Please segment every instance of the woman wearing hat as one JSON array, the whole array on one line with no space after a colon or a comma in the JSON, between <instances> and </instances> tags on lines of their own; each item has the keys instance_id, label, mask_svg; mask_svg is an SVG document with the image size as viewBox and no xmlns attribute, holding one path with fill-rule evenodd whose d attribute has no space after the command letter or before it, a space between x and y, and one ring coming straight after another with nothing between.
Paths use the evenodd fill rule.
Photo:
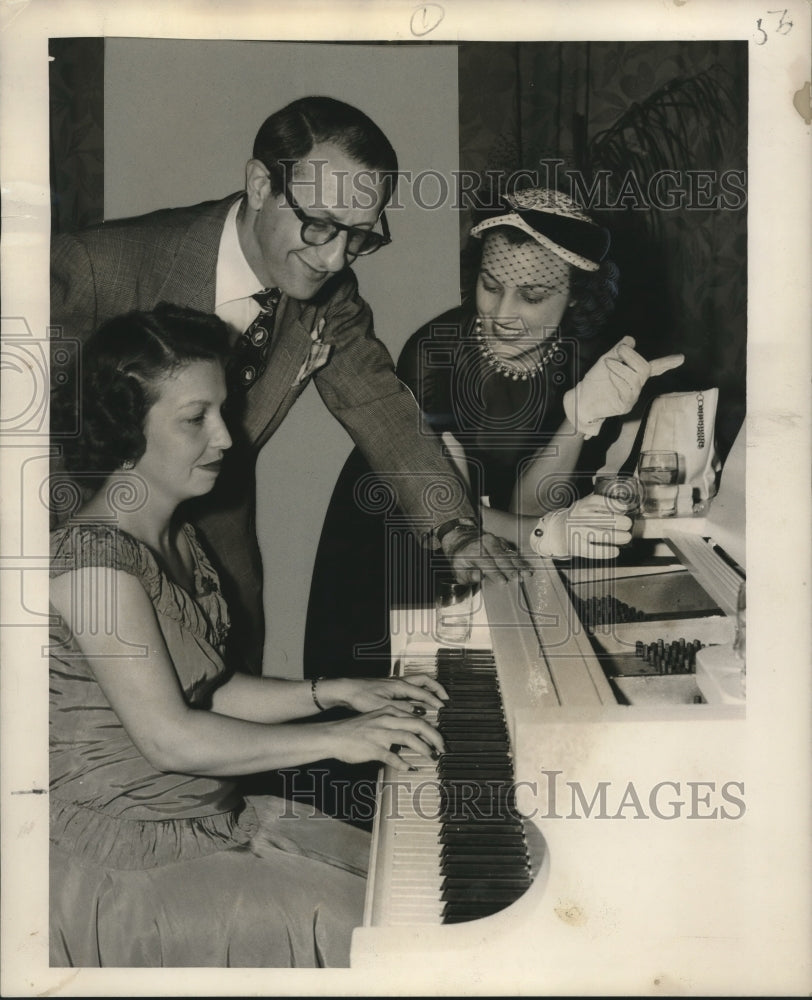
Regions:
<instances>
[{"instance_id":1,"label":"woman wearing hat","mask_svg":"<svg viewBox=\"0 0 812 1000\"><path fill-rule=\"evenodd\" d=\"M473 226L471 233L481 250L474 292L467 302L431 321L408 340L401 355L397 373L415 394L431 429L443 436L466 474L488 530L512 539L521 548L544 556L610 558L618 554L617 546L629 540L626 519L617 517L604 545L595 545L566 525L564 510L584 491L573 477L585 442L597 435L605 419L630 412L647 379L682 364L683 356L675 355L648 362L634 350L634 340L626 336L607 350L598 337L613 308L618 291L618 269L608 258L609 232L595 224L568 196L556 190L533 188L511 194ZM578 504L579 521L595 501L588 497ZM536 519L554 509L560 512L539 526ZM588 470L594 471L597 454L585 457Z\"/></svg>"},{"instance_id":2,"label":"woman wearing hat","mask_svg":"<svg viewBox=\"0 0 812 1000\"><path fill-rule=\"evenodd\" d=\"M442 436L478 504L484 528L509 539L526 553L554 557L614 558L629 539L630 520L595 497L579 483L578 462L593 472L600 462L588 453L605 419L630 412L647 380L683 363L681 354L648 361L634 350L634 340L627 336L608 348L598 337L618 294L618 269L607 257L610 237L565 194L551 189L530 188L509 195L474 225L470 233L481 252L474 291L464 302L421 327L405 344L396 371L420 404L428 432ZM359 673L381 673L389 670L385 639L389 608L394 599L415 598L402 588L402 574L383 582L384 552L393 550L385 534L384 517L374 512L375 496L368 468L354 452L339 478L323 529L311 593L304 666L318 676L330 670L345 671L351 656ZM600 511L600 531L597 536L587 514ZM413 569L412 580L431 576ZM421 560L426 553L414 551L411 558Z\"/></svg>"}]
</instances>

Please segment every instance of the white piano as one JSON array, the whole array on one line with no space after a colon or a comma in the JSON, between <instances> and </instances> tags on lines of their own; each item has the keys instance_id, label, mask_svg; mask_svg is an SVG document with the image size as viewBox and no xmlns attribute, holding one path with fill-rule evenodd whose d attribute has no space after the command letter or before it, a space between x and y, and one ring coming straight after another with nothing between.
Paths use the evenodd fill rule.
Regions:
<instances>
[{"instance_id":1,"label":"white piano","mask_svg":"<svg viewBox=\"0 0 812 1000\"><path fill-rule=\"evenodd\" d=\"M583 564L577 569L546 561L517 584L483 588L468 641L449 655L479 664L494 656L515 784L515 810L525 834L527 879L502 867L499 835L512 845L512 831L473 841L449 865L448 802L438 761L405 778L382 768L364 927L354 931L351 966L413 990L451 991L463 983L510 992L580 993L690 991L693 969L703 989L726 988L755 920L745 898L736 900L737 874L752 862L752 834L746 822L748 754L743 663L735 648L737 602L744 574L743 434L731 453L719 493L706 516L637 521L633 544L617 564ZM432 616L426 609L394 609L392 616L393 670L435 670L438 650ZM469 897L456 878L466 851L473 854ZM486 917L459 905L459 899L484 900ZM496 881L493 893L481 884L490 875Z\"/></svg>"}]
</instances>

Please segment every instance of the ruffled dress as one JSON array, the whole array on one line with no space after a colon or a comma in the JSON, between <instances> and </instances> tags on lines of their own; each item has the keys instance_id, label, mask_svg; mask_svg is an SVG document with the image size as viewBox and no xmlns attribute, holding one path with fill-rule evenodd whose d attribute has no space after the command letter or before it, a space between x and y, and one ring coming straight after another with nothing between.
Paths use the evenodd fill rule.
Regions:
<instances>
[{"instance_id":1,"label":"ruffled dress","mask_svg":"<svg viewBox=\"0 0 812 1000\"><path fill-rule=\"evenodd\" d=\"M50 961L52 966L173 967L347 967L352 929L361 922L370 839L365 832L318 813L307 805L269 796L243 799L232 780L156 771L135 747L103 693L68 626L52 606L50 645ZM190 526L184 527L195 559L194 595L167 578L148 547L116 527L86 524L62 527L51 535L51 577L86 567L110 567L137 576L149 596L188 704L206 709L215 688L227 678L222 656L229 620L216 575ZM132 670L149 651L121 644L122 663ZM96 627L114 629L102 612Z\"/></svg>"}]
</instances>

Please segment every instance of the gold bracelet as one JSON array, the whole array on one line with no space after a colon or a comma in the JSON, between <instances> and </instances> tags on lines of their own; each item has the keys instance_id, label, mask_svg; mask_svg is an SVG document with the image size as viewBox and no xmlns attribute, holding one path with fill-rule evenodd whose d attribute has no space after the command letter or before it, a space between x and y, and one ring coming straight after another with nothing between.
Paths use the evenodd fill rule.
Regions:
<instances>
[{"instance_id":1,"label":"gold bracelet","mask_svg":"<svg viewBox=\"0 0 812 1000\"><path fill-rule=\"evenodd\" d=\"M319 681L323 680L325 677L320 677L311 680L311 693L314 704L320 712L326 711L325 707L319 702L316 692L316 687Z\"/></svg>"}]
</instances>

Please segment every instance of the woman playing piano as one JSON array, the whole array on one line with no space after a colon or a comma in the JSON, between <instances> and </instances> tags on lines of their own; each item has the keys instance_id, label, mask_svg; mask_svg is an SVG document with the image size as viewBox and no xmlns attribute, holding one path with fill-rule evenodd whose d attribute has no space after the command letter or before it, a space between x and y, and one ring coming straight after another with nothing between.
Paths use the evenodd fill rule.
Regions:
<instances>
[{"instance_id":1,"label":"woman playing piano","mask_svg":"<svg viewBox=\"0 0 812 1000\"><path fill-rule=\"evenodd\" d=\"M467 301L421 327L407 342L398 361L398 374L418 399L428 432L441 436L468 482L485 529L513 541L524 552L555 557L614 558L629 539L630 520L591 494L592 475L602 462L600 431L604 420L630 412L648 378L682 364L682 354L646 362L628 336L609 347L598 338L618 295L618 269L608 258L609 232L596 224L566 193L531 187L506 197L470 230L478 256L475 288ZM389 669L386 641L389 602L427 599L404 588L400 576L386 580L383 553L390 551L383 518L364 509L363 494L370 470L355 451L341 472L325 522L312 585L305 655L306 675L321 667L328 649L338 670L354 658L356 672L384 675ZM413 567L426 557L414 547L410 552ZM349 579L350 566L363 566L363 571ZM426 575L413 569L407 576L420 580ZM600 514L597 536L594 516Z\"/></svg>"},{"instance_id":2,"label":"woman playing piano","mask_svg":"<svg viewBox=\"0 0 812 1000\"><path fill-rule=\"evenodd\" d=\"M446 696L440 684L426 676L415 681L344 679L297 682L227 673L221 658L229 623L218 580L192 528L183 520L181 504L212 489L231 440L224 420L226 331L218 318L162 305L151 313L132 313L108 322L89 341L82 359L82 435L65 445L67 467L95 488L69 521L51 534L50 765L51 852L50 869L50 964L58 966L347 966L351 931L361 920L369 842L365 832L272 797L241 799L232 777L333 757L349 762L376 760L406 767L393 748L407 747L429 756L443 751L440 735L421 717ZM356 713L339 721L291 723L336 705Z\"/></svg>"}]
</instances>

